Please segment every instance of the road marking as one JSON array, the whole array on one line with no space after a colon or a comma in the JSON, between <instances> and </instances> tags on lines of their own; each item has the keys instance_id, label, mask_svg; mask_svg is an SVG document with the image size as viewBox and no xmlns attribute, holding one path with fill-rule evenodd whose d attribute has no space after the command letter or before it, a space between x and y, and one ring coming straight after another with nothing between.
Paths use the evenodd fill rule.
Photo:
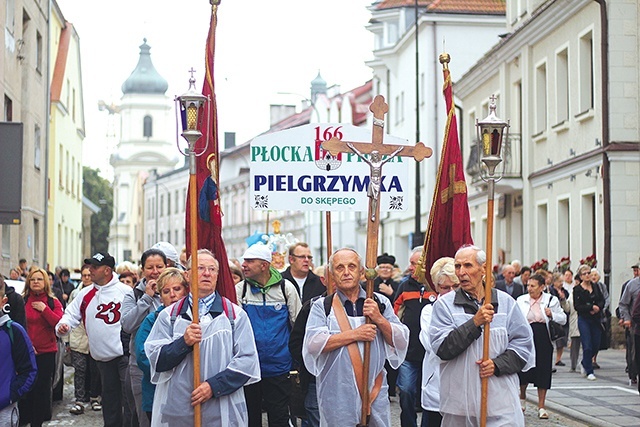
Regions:
<instances>
[{"instance_id":1,"label":"road marking","mask_svg":"<svg viewBox=\"0 0 640 427\"><path fill-rule=\"evenodd\" d=\"M553 386L552 390L572 390L581 389L585 390L590 389L613 389L626 392L630 394L638 394L637 390L630 389L619 386L600 386L594 385L592 386Z\"/></svg>"}]
</instances>

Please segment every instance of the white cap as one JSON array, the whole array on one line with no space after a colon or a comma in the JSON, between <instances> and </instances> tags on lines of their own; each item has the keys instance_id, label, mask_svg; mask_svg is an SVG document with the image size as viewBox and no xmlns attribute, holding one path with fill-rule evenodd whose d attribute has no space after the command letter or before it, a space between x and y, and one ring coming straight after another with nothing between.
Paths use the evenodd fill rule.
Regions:
<instances>
[{"instance_id":1,"label":"white cap","mask_svg":"<svg viewBox=\"0 0 640 427\"><path fill-rule=\"evenodd\" d=\"M271 263L272 259L272 255L271 251L269 247L261 243L257 243L249 247L245 252L243 256L243 260L252 259L258 259L266 261Z\"/></svg>"},{"instance_id":2,"label":"white cap","mask_svg":"<svg viewBox=\"0 0 640 427\"><path fill-rule=\"evenodd\" d=\"M157 249L163 252L168 260L172 261L176 264L180 264L180 263L177 251L173 245L167 242L162 241L153 245L150 249Z\"/></svg>"}]
</instances>

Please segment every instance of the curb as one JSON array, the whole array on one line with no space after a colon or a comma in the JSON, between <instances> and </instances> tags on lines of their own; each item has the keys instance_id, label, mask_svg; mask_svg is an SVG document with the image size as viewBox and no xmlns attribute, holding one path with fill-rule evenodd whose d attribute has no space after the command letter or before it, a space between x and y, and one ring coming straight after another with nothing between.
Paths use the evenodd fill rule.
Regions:
<instances>
[{"instance_id":1,"label":"curb","mask_svg":"<svg viewBox=\"0 0 640 427\"><path fill-rule=\"evenodd\" d=\"M582 413L565 406L556 403L548 400L545 403L545 407L553 411L568 417L592 427L620 427L619 425L608 422ZM527 402L537 406L538 403L537 398L531 398L527 397Z\"/></svg>"}]
</instances>

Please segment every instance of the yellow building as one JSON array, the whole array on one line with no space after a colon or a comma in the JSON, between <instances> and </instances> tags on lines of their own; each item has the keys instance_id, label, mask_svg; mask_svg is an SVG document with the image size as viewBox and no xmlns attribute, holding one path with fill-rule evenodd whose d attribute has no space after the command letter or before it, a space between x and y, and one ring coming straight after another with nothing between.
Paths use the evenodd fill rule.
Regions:
<instances>
[{"instance_id":1,"label":"yellow building","mask_svg":"<svg viewBox=\"0 0 640 427\"><path fill-rule=\"evenodd\" d=\"M82 253L82 144L85 134L84 111L79 37L73 25L65 19L55 0L51 11L50 30L49 69L51 85L50 90L50 123L49 128L47 224L47 263L52 271L57 265L72 269L81 267L83 256L88 255Z\"/></svg>"}]
</instances>

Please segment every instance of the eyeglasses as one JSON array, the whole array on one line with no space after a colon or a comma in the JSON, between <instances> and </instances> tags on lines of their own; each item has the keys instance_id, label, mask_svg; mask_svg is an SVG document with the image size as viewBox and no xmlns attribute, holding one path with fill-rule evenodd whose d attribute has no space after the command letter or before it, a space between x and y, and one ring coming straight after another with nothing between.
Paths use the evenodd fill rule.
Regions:
<instances>
[{"instance_id":1,"label":"eyeglasses","mask_svg":"<svg viewBox=\"0 0 640 427\"><path fill-rule=\"evenodd\" d=\"M591 273L587 271L584 271L579 274L581 275L588 275Z\"/></svg>"},{"instance_id":2,"label":"eyeglasses","mask_svg":"<svg viewBox=\"0 0 640 427\"><path fill-rule=\"evenodd\" d=\"M30 281L37 282L44 281L44 278L38 278L34 277L30 279Z\"/></svg>"},{"instance_id":3,"label":"eyeglasses","mask_svg":"<svg viewBox=\"0 0 640 427\"><path fill-rule=\"evenodd\" d=\"M204 266L198 266L197 269L199 274L203 274L206 270L207 271L211 274L217 273L218 272L218 268L217 267L209 266L210 267Z\"/></svg>"},{"instance_id":4,"label":"eyeglasses","mask_svg":"<svg viewBox=\"0 0 640 427\"><path fill-rule=\"evenodd\" d=\"M291 256L298 259L303 259L312 260L313 258L313 256L311 255L298 255L292 254Z\"/></svg>"}]
</instances>

